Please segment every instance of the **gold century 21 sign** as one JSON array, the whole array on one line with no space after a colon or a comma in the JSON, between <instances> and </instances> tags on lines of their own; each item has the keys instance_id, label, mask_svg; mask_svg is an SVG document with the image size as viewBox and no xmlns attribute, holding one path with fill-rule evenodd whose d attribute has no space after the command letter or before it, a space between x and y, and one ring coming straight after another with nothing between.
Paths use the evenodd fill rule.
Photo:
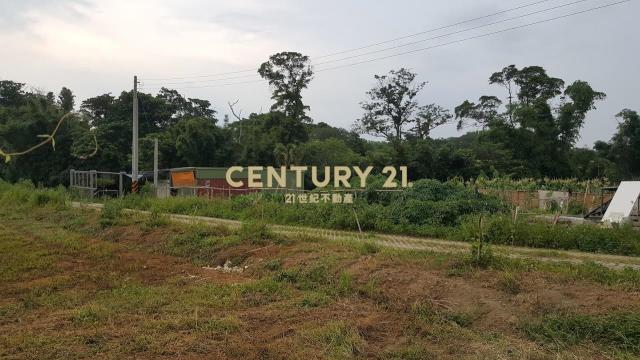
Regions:
<instances>
[{"instance_id":1,"label":"gold century 21 sign","mask_svg":"<svg viewBox=\"0 0 640 360\"><path fill-rule=\"evenodd\" d=\"M323 169L323 176L319 175L318 167L314 166L265 167L261 166L248 166L246 169L247 177L247 185L241 180L234 180L234 174L244 172L245 168L240 166L231 166L226 173L226 180L229 185L236 188L247 186L249 188L283 188L287 187L286 178L287 171L295 173L296 188L302 188L304 175L309 171L311 180L313 184L316 188L323 188L329 186L336 188L351 188L351 183L350 181L353 176L359 178L359 187L365 189L368 177L371 173L374 167L370 166L363 169L357 166L336 166L332 167L326 166ZM403 188L410 187L411 183L408 182L406 166L401 166L397 168L392 166L387 166L383 168L382 172L387 178L383 185L384 188ZM263 183L263 173L266 168L266 183Z\"/></svg>"}]
</instances>

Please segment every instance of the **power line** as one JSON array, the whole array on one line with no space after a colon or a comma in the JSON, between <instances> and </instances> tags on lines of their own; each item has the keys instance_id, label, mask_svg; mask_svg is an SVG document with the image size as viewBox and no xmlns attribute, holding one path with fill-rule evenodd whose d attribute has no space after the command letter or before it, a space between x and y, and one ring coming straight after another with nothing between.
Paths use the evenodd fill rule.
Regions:
<instances>
[{"instance_id":1,"label":"power line","mask_svg":"<svg viewBox=\"0 0 640 360\"><path fill-rule=\"evenodd\" d=\"M468 28L432 37L420 40L385 48L345 57L312 64L315 65L322 65L351 59L364 56L387 51L399 48L410 46L428 41L450 36L496 25L502 23L527 17L533 15L542 13L561 8L585 2L591 0L579 0L548 8L509 18L489 23Z\"/></svg>"},{"instance_id":2,"label":"power line","mask_svg":"<svg viewBox=\"0 0 640 360\"><path fill-rule=\"evenodd\" d=\"M395 49L409 46L429 41L475 30L514 20L549 11L585 2L591 0L579 0L559 5L552 7L505 19L477 26L456 31L416 41L376 50L350 56L337 59L328 60L323 62L313 63L314 66L337 62L365 56ZM151 83L147 85L172 85L191 84L215 82L243 78L255 77L258 74L251 74L249 75L245 75L214 79L197 80L162 83Z\"/></svg>"},{"instance_id":3,"label":"power line","mask_svg":"<svg viewBox=\"0 0 640 360\"><path fill-rule=\"evenodd\" d=\"M491 14L485 15L451 24L434 28L411 34L406 35L383 41L382 41L359 47L345 50L325 55L314 57L317 59L329 57L357 51L381 45L429 33L453 27L460 25L495 16L514 11L555 0L542 0L499 11Z\"/></svg>"},{"instance_id":4,"label":"power line","mask_svg":"<svg viewBox=\"0 0 640 360\"><path fill-rule=\"evenodd\" d=\"M454 44L465 42L471 40L487 37L511 31L558 20L610 7L632 1L630 0L623 0L616 2L607 4L579 11L538 21L503 29L488 33L478 35L461 39L443 43L431 46L393 54L361 61L322 69L316 70L316 73L344 68L400 56L419 52ZM258 80L254 81L238 82L231 83L177 88L180 89L203 88L222 86L227 86L252 83L264 82L267 80Z\"/></svg>"},{"instance_id":5,"label":"power line","mask_svg":"<svg viewBox=\"0 0 640 360\"><path fill-rule=\"evenodd\" d=\"M249 75L242 75L238 76L221 78L204 80L197 80L181 82L165 82L167 83L161 82L154 82L144 85L169 85L190 84L206 82L211 82L229 80L244 78L254 77L258 75L256 74L251 74Z\"/></svg>"},{"instance_id":6,"label":"power line","mask_svg":"<svg viewBox=\"0 0 640 360\"><path fill-rule=\"evenodd\" d=\"M159 80L175 80L195 78L212 77L216 76L229 75L243 73L248 72L252 72L257 70L257 68L253 68L251 69L241 70L229 72L224 72L211 74L201 75L191 75L175 77L159 78L146 78L144 79L154 81Z\"/></svg>"},{"instance_id":7,"label":"power line","mask_svg":"<svg viewBox=\"0 0 640 360\"><path fill-rule=\"evenodd\" d=\"M189 86L173 88L171 88L175 90L190 89L205 88L216 87L220 87L236 85L244 84L257 83L262 83L267 82L267 80L259 79L261 80L246 81L240 82L236 82L220 84L205 85L199 86ZM154 86L156 87L149 87L151 88L144 87L140 87L143 89L159 88L159 86Z\"/></svg>"},{"instance_id":8,"label":"power line","mask_svg":"<svg viewBox=\"0 0 640 360\"><path fill-rule=\"evenodd\" d=\"M624 0L580 11L559 16L534 22L500 30L475 36L439 44L431 46L412 50L380 57L338 66L316 70L316 74L318 72L328 71L362 64L395 57L408 54L424 51L453 44L486 37L514 30L532 26L557 20L605 8L617 5L631 1L632 0Z\"/></svg>"},{"instance_id":9,"label":"power line","mask_svg":"<svg viewBox=\"0 0 640 360\"><path fill-rule=\"evenodd\" d=\"M489 14L462 21L452 24L426 30L375 43L363 46L345 50L323 55L314 57L314 58L319 59L333 56L365 49L384 44L433 32L457 26L463 24L503 14L555 0L540 0ZM145 78L145 80L153 81L160 80L179 80L201 78L212 77L237 74L249 72L254 72L258 69L256 68L227 72L223 72L210 74L196 74L173 77L159 78Z\"/></svg>"}]
</instances>

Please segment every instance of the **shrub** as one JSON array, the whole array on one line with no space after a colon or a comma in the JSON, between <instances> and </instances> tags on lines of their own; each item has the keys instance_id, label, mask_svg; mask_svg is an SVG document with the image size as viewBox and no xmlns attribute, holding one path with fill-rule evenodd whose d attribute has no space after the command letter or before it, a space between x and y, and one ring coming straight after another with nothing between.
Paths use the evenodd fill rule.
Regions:
<instances>
[{"instance_id":1,"label":"shrub","mask_svg":"<svg viewBox=\"0 0 640 360\"><path fill-rule=\"evenodd\" d=\"M273 238L273 235L266 223L258 221L246 221L248 222L243 222L240 230L239 234L242 240L249 241L255 244L261 244L265 241Z\"/></svg>"},{"instance_id":2,"label":"shrub","mask_svg":"<svg viewBox=\"0 0 640 360\"><path fill-rule=\"evenodd\" d=\"M117 201L109 201L104 204L101 214L99 222L102 227L107 227L115 225L117 221L121 214L123 207L121 202Z\"/></svg>"},{"instance_id":3,"label":"shrub","mask_svg":"<svg viewBox=\"0 0 640 360\"><path fill-rule=\"evenodd\" d=\"M510 217L501 215L487 218L484 228L484 234L487 241L496 244L506 244L530 247L571 250L640 256L640 234L628 225L612 228L604 228L588 224L568 226L556 225L546 223L521 221L514 224ZM474 235L475 218L467 218L463 223L454 238L465 241L473 241Z\"/></svg>"},{"instance_id":4,"label":"shrub","mask_svg":"<svg viewBox=\"0 0 640 360\"><path fill-rule=\"evenodd\" d=\"M144 228L149 229L157 228L158 227L165 226L169 224L169 218L165 215L160 213L155 209L153 209L149 215L145 220L143 224Z\"/></svg>"},{"instance_id":5,"label":"shrub","mask_svg":"<svg viewBox=\"0 0 640 360\"><path fill-rule=\"evenodd\" d=\"M379 192L385 179L372 176L364 192L358 193L353 205L335 205L330 203L308 204L284 204L282 193L260 193L237 196L230 199L226 198L211 199L195 197L174 197L159 199L146 196L127 196L121 200L123 207L145 210L156 210L162 213L174 213L215 217L242 220L260 219L268 223L288 224L341 229L358 230L354 209L357 214L362 230L367 231L389 232L428 236L444 236L463 221L464 217L481 211L493 213L502 211L507 208L498 198L477 193L472 189L457 181L440 182L435 180L420 180L415 182L413 187L402 192Z\"/></svg>"},{"instance_id":6,"label":"shrub","mask_svg":"<svg viewBox=\"0 0 640 360\"><path fill-rule=\"evenodd\" d=\"M510 272L505 272L499 280L497 284L500 289L505 292L512 295L516 295L522 291L521 281L516 273Z\"/></svg>"},{"instance_id":7,"label":"shrub","mask_svg":"<svg viewBox=\"0 0 640 360\"><path fill-rule=\"evenodd\" d=\"M466 236L465 240L472 242L470 253L469 262L473 265L484 268L488 267L494 263L496 259L494 256L489 243L490 243L489 238L486 234L487 229L485 220L487 216L481 215L472 217L470 221L466 222L461 231Z\"/></svg>"}]
</instances>

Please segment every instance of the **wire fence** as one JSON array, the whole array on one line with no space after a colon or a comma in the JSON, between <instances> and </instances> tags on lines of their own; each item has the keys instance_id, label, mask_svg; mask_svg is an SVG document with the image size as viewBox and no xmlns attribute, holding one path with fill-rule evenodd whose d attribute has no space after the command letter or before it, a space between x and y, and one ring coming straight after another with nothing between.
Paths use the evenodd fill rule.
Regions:
<instances>
[{"instance_id":1,"label":"wire fence","mask_svg":"<svg viewBox=\"0 0 640 360\"><path fill-rule=\"evenodd\" d=\"M210 186L169 186L170 191L174 194L180 196L194 196L214 198L228 197L258 193L263 193L288 194L292 193L299 194L324 193L351 193L355 194L364 193L367 189L350 188L313 189L315 190L295 188L267 187L241 188ZM406 189L376 189L375 192L402 192Z\"/></svg>"}]
</instances>

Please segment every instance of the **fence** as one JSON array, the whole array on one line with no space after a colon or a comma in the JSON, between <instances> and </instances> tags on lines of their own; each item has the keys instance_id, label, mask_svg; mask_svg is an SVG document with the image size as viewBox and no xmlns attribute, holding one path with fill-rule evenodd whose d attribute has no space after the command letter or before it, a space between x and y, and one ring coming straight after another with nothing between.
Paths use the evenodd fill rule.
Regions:
<instances>
[{"instance_id":1,"label":"fence","mask_svg":"<svg viewBox=\"0 0 640 360\"><path fill-rule=\"evenodd\" d=\"M124 172L117 173L92 170L86 171L80 171L72 169L70 171L70 189L71 189L89 197L104 196L116 196L121 197L124 193L124 177L127 176Z\"/></svg>"},{"instance_id":2,"label":"fence","mask_svg":"<svg viewBox=\"0 0 640 360\"><path fill-rule=\"evenodd\" d=\"M245 195L253 193L263 192L309 192L309 190L281 188L235 188L228 186L220 187L212 186L208 186L173 186L169 188L178 196L194 196L212 198L221 198L226 197L231 198L232 196Z\"/></svg>"},{"instance_id":3,"label":"fence","mask_svg":"<svg viewBox=\"0 0 640 360\"><path fill-rule=\"evenodd\" d=\"M525 210L540 209L547 210L555 206L560 210L568 211L570 207L579 208L585 213L599 206L613 197L613 194L567 192L540 190L534 191L501 190L485 189L479 189L481 193L494 195L511 204Z\"/></svg>"},{"instance_id":4,"label":"fence","mask_svg":"<svg viewBox=\"0 0 640 360\"><path fill-rule=\"evenodd\" d=\"M170 193L179 196L194 196L203 197L211 199L220 198L230 198L234 196L265 192L268 193L293 193L297 194L302 193L317 193L319 190L311 190L295 188L285 188L279 187L269 188L265 187L253 188L235 188L228 186L221 187L213 186L168 186ZM347 193L352 193L355 199L361 193L365 191L364 189L344 188L346 189L336 189L332 188L324 191L334 193L338 192ZM395 189L379 189L375 192L402 192L405 190Z\"/></svg>"}]
</instances>

